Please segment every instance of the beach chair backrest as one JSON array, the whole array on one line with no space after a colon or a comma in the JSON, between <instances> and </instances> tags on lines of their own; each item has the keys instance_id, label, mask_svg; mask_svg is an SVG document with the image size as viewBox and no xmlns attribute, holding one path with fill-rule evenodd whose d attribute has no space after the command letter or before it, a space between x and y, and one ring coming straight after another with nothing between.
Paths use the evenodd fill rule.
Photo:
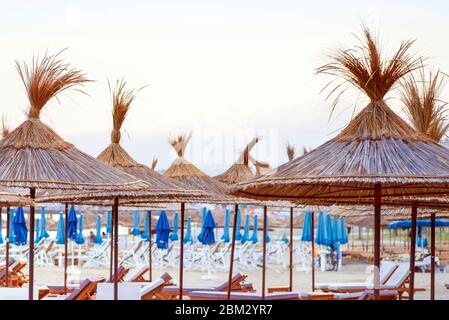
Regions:
<instances>
[{"instance_id":1,"label":"beach chair backrest","mask_svg":"<svg viewBox=\"0 0 449 320\"><path fill-rule=\"evenodd\" d=\"M162 289L165 284L164 280L161 278L149 283L141 288L141 296L144 297L144 296Z\"/></svg>"},{"instance_id":2,"label":"beach chair backrest","mask_svg":"<svg viewBox=\"0 0 449 320\"><path fill-rule=\"evenodd\" d=\"M50 241L45 253L48 254L52 249L55 243L55 242L56 241L52 240Z\"/></svg>"},{"instance_id":3,"label":"beach chair backrest","mask_svg":"<svg viewBox=\"0 0 449 320\"><path fill-rule=\"evenodd\" d=\"M398 265L396 262L390 261L381 261L380 272L380 282L381 284L385 284L396 269L397 269Z\"/></svg>"},{"instance_id":4,"label":"beach chair backrest","mask_svg":"<svg viewBox=\"0 0 449 320\"><path fill-rule=\"evenodd\" d=\"M164 282L164 284L168 284L172 279L171 275L168 273L167 272L163 273L160 277Z\"/></svg>"},{"instance_id":5,"label":"beach chair backrest","mask_svg":"<svg viewBox=\"0 0 449 320\"><path fill-rule=\"evenodd\" d=\"M84 295L88 294L88 291L91 291L93 286L96 286L96 283L88 279L86 279L80 283L79 287L72 291L65 299L66 300L78 300Z\"/></svg>"},{"instance_id":6,"label":"beach chair backrest","mask_svg":"<svg viewBox=\"0 0 449 320\"><path fill-rule=\"evenodd\" d=\"M124 278L124 281L128 281L131 282L135 281L144 275L148 270L148 265L141 265L128 272Z\"/></svg>"},{"instance_id":7,"label":"beach chair backrest","mask_svg":"<svg viewBox=\"0 0 449 320\"><path fill-rule=\"evenodd\" d=\"M239 273L238 273L232 277L231 280L231 288L232 288L237 284L241 283L246 277L246 276ZM227 281L216 287L214 288L218 291L223 291L227 290L229 281Z\"/></svg>"},{"instance_id":8,"label":"beach chair backrest","mask_svg":"<svg viewBox=\"0 0 449 320\"><path fill-rule=\"evenodd\" d=\"M12 272L15 272L16 273L21 271L27 264L26 262L22 261L18 261L11 266Z\"/></svg>"},{"instance_id":9,"label":"beach chair backrest","mask_svg":"<svg viewBox=\"0 0 449 320\"><path fill-rule=\"evenodd\" d=\"M387 281L386 281L385 285L390 287L397 288L401 287L404 284L408 277L410 273L410 267L408 263L400 263L396 269Z\"/></svg>"}]
</instances>

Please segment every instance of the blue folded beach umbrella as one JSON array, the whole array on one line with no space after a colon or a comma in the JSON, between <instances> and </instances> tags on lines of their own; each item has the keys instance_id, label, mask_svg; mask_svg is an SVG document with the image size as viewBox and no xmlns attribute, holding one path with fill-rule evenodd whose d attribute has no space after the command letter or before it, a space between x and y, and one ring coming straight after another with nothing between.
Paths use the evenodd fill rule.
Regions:
<instances>
[{"instance_id":1,"label":"blue folded beach umbrella","mask_svg":"<svg viewBox=\"0 0 449 320\"><path fill-rule=\"evenodd\" d=\"M241 228L241 220L240 209L238 209L237 214L237 219L235 229L236 227L236 234L235 239L238 241L242 239Z\"/></svg>"},{"instance_id":2,"label":"blue folded beach umbrella","mask_svg":"<svg viewBox=\"0 0 449 320\"><path fill-rule=\"evenodd\" d=\"M184 239L184 243L187 244L193 244L192 232L191 227L191 217L189 216L187 220L187 225L185 234Z\"/></svg>"},{"instance_id":3,"label":"blue folded beach umbrella","mask_svg":"<svg viewBox=\"0 0 449 320\"><path fill-rule=\"evenodd\" d=\"M168 249L168 244L170 229L170 225L165 211L161 211L156 226L156 240L157 248L162 249Z\"/></svg>"},{"instance_id":4,"label":"blue folded beach umbrella","mask_svg":"<svg viewBox=\"0 0 449 320\"><path fill-rule=\"evenodd\" d=\"M0 216L0 244L3 244L4 243L2 231L2 222L1 215ZM1 213L1 209L0 208L0 213Z\"/></svg>"},{"instance_id":5,"label":"blue folded beach umbrella","mask_svg":"<svg viewBox=\"0 0 449 320\"><path fill-rule=\"evenodd\" d=\"M282 238L280 240L285 243L288 244L289 242L289 240L285 234L283 234Z\"/></svg>"},{"instance_id":6,"label":"blue folded beach umbrella","mask_svg":"<svg viewBox=\"0 0 449 320\"><path fill-rule=\"evenodd\" d=\"M200 232L197 236L197 238L200 242L201 240L199 239L202 239L203 235L202 235L204 231L204 224L207 213L207 209L204 207L203 207L201 223L201 228Z\"/></svg>"},{"instance_id":7,"label":"blue folded beach umbrella","mask_svg":"<svg viewBox=\"0 0 449 320\"><path fill-rule=\"evenodd\" d=\"M179 221L178 213L176 213L174 217L173 224L173 231L170 235L170 240L175 241L179 240L178 233L179 225L178 227Z\"/></svg>"},{"instance_id":8,"label":"blue folded beach umbrella","mask_svg":"<svg viewBox=\"0 0 449 320\"><path fill-rule=\"evenodd\" d=\"M417 228L416 245L423 248L428 246L428 243L427 238L424 234L422 228L424 227L418 226Z\"/></svg>"},{"instance_id":9,"label":"blue folded beach umbrella","mask_svg":"<svg viewBox=\"0 0 449 320\"><path fill-rule=\"evenodd\" d=\"M106 231L108 235L111 235L112 233L112 213L113 212L109 211L107 213L107 220Z\"/></svg>"},{"instance_id":10,"label":"blue folded beach umbrella","mask_svg":"<svg viewBox=\"0 0 449 320\"><path fill-rule=\"evenodd\" d=\"M13 208L10 208L10 220L9 227L10 231L9 240L10 243L14 243L16 242L16 238L14 230L14 216L15 216L14 212L15 212Z\"/></svg>"},{"instance_id":11,"label":"blue folded beach umbrella","mask_svg":"<svg viewBox=\"0 0 449 320\"><path fill-rule=\"evenodd\" d=\"M213 218L212 214L210 210L208 210L204 223L204 231L200 240L200 242L204 245L210 245L215 243L215 239L214 230L216 228L216 224Z\"/></svg>"},{"instance_id":12,"label":"blue folded beach umbrella","mask_svg":"<svg viewBox=\"0 0 449 320\"><path fill-rule=\"evenodd\" d=\"M137 210L134 212L133 221L133 225L132 234L133 236L137 236L141 235L140 228L140 215L138 211Z\"/></svg>"},{"instance_id":13,"label":"blue folded beach umbrella","mask_svg":"<svg viewBox=\"0 0 449 320\"><path fill-rule=\"evenodd\" d=\"M272 240L271 239L269 235L269 221L267 216L266 223L266 236L265 240L267 244L268 243Z\"/></svg>"},{"instance_id":14,"label":"blue folded beach umbrella","mask_svg":"<svg viewBox=\"0 0 449 320\"><path fill-rule=\"evenodd\" d=\"M222 241L226 243L229 243L230 241L230 236L229 231L230 233L230 217L228 209L226 209L225 213L223 230L223 234L221 238Z\"/></svg>"},{"instance_id":15,"label":"blue folded beach umbrella","mask_svg":"<svg viewBox=\"0 0 449 320\"><path fill-rule=\"evenodd\" d=\"M344 244L348 243L348 237L346 228L345 224L344 217L340 217L339 222L340 228L339 237L339 242L340 244Z\"/></svg>"},{"instance_id":16,"label":"blue folded beach umbrella","mask_svg":"<svg viewBox=\"0 0 449 320\"><path fill-rule=\"evenodd\" d=\"M38 244L41 239L40 234L40 219L38 218L36 218L35 223L35 238L34 242Z\"/></svg>"},{"instance_id":17,"label":"blue folded beach umbrella","mask_svg":"<svg viewBox=\"0 0 449 320\"><path fill-rule=\"evenodd\" d=\"M84 221L84 216L82 213L79 217L78 224L78 232L75 241L78 245L84 244L85 240L83 235Z\"/></svg>"},{"instance_id":18,"label":"blue folded beach umbrella","mask_svg":"<svg viewBox=\"0 0 449 320\"><path fill-rule=\"evenodd\" d=\"M334 244L333 240L332 223L331 219L330 214L326 214L325 217L325 245L330 245Z\"/></svg>"},{"instance_id":19,"label":"blue folded beach umbrella","mask_svg":"<svg viewBox=\"0 0 449 320\"><path fill-rule=\"evenodd\" d=\"M411 220L401 220L403 221L398 221L392 222L388 224L387 228L391 229L398 228L411 228ZM420 226L423 227L431 227L431 220L429 219L419 219L421 220L416 220L416 224L418 228ZM435 226L438 227L449 227L449 220L445 219L436 219L435 222Z\"/></svg>"},{"instance_id":20,"label":"blue folded beach umbrella","mask_svg":"<svg viewBox=\"0 0 449 320\"><path fill-rule=\"evenodd\" d=\"M65 226L64 217L62 213L60 213L58 224L57 226L56 241L57 244L64 244L65 242Z\"/></svg>"},{"instance_id":21,"label":"blue folded beach umbrella","mask_svg":"<svg viewBox=\"0 0 449 320\"><path fill-rule=\"evenodd\" d=\"M96 233L93 240L94 244L101 244L103 241L102 237L101 228L102 222L101 215L99 215L97 216L96 229Z\"/></svg>"},{"instance_id":22,"label":"blue folded beach umbrella","mask_svg":"<svg viewBox=\"0 0 449 320\"><path fill-rule=\"evenodd\" d=\"M74 205L71 205L71 206L68 217L68 239L70 239L75 240L77 235L77 223L78 221L75 210Z\"/></svg>"},{"instance_id":23,"label":"blue folded beach umbrella","mask_svg":"<svg viewBox=\"0 0 449 320\"><path fill-rule=\"evenodd\" d=\"M250 239L251 242L255 244L258 242L258 215L254 215L254 220L253 231L252 235Z\"/></svg>"},{"instance_id":24,"label":"blue folded beach umbrella","mask_svg":"<svg viewBox=\"0 0 449 320\"><path fill-rule=\"evenodd\" d=\"M49 235L47 231L46 222L45 208L41 208L41 220L40 237L43 238L49 238Z\"/></svg>"},{"instance_id":25,"label":"blue folded beach umbrella","mask_svg":"<svg viewBox=\"0 0 449 320\"><path fill-rule=\"evenodd\" d=\"M306 212L304 216L302 233L301 240L302 241L312 241L312 212Z\"/></svg>"},{"instance_id":26,"label":"blue folded beach umbrella","mask_svg":"<svg viewBox=\"0 0 449 320\"><path fill-rule=\"evenodd\" d=\"M325 240L325 224L323 212L320 212L319 214L317 226L317 230L315 239L315 243L319 245L327 245L326 241Z\"/></svg>"},{"instance_id":27,"label":"blue folded beach umbrella","mask_svg":"<svg viewBox=\"0 0 449 320\"><path fill-rule=\"evenodd\" d=\"M250 221L248 213L245 218L244 232L242 238L241 237L241 242L242 244L247 242L249 239L250 225Z\"/></svg>"},{"instance_id":28,"label":"blue folded beach umbrella","mask_svg":"<svg viewBox=\"0 0 449 320\"><path fill-rule=\"evenodd\" d=\"M26 224L23 208L19 207L14 217L13 228L14 228L15 238L15 243L19 245L23 245L27 243L28 235L28 230Z\"/></svg>"},{"instance_id":29,"label":"blue folded beach umbrella","mask_svg":"<svg viewBox=\"0 0 449 320\"><path fill-rule=\"evenodd\" d=\"M338 217L336 216L334 216L332 220L332 243L335 244L339 243L339 241L340 235L339 237L340 227L338 221Z\"/></svg>"},{"instance_id":30,"label":"blue folded beach umbrella","mask_svg":"<svg viewBox=\"0 0 449 320\"><path fill-rule=\"evenodd\" d=\"M150 235L149 226L149 214L148 210L145 214L144 221L144 231L141 235L141 238L146 240L149 241L149 233Z\"/></svg>"}]
</instances>

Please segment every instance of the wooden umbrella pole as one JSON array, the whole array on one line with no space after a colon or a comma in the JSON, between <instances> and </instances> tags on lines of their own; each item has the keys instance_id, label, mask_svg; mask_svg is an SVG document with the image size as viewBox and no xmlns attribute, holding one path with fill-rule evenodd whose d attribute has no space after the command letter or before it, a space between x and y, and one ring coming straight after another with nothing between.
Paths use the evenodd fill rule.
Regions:
<instances>
[{"instance_id":1,"label":"wooden umbrella pole","mask_svg":"<svg viewBox=\"0 0 449 320\"><path fill-rule=\"evenodd\" d=\"M315 236L314 227L314 213L312 210L311 219L311 256L312 264L311 268L312 270L311 274L312 280L312 292L316 291L315 290L315 262L314 255L315 243L314 234Z\"/></svg>"},{"instance_id":2,"label":"wooden umbrella pole","mask_svg":"<svg viewBox=\"0 0 449 320\"><path fill-rule=\"evenodd\" d=\"M8 287L9 285L9 258L10 238L10 207L7 207L7 215L6 224L7 222L6 231L6 259L5 264L6 262L5 277L5 286Z\"/></svg>"},{"instance_id":3,"label":"wooden umbrella pole","mask_svg":"<svg viewBox=\"0 0 449 320\"><path fill-rule=\"evenodd\" d=\"M119 204L118 197L115 197L114 200L113 210L114 232L114 285L114 300L118 300L118 239L119 241L118 232L118 217L119 213L118 208Z\"/></svg>"},{"instance_id":4,"label":"wooden umbrella pole","mask_svg":"<svg viewBox=\"0 0 449 320\"><path fill-rule=\"evenodd\" d=\"M436 224L435 217L435 212L432 212L431 215L431 272L430 276L431 280L430 287L430 298L431 300L435 300L435 228Z\"/></svg>"},{"instance_id":5,"label":"wooden umbrella pole","mask_svg":"<svg viewBox=\"0 0 449 320\"><path fill-rule=\"evenodd\" d=\"M231 284L232 279L233 269L234 255L235 249L236 231L237 219L238 213L237 215L239 205L235 204L234 214L233 225L232 237L231 248L230 265L228 279L227 296L227 300L230 300L231 296L232 282Z\"/></svg>"},{"instance_id":6,"label":"wooden umbrella pole","mask_svg":"<svg viewBox=\"0 0 449 320\"><path fill-rule=\"evenodd\" d=\"M184 257L184 224L185 208L185 204L183 201L181 204L181 222L180 239L181 237L180 246L180 260L179 281L179 300L183 300L183 277Z\"/></svg>"},{"instance_id":7,"label":"wooden umbrella pole","mask_svg":"<svg viewBox=\"0 0 449 320\"><path fill-rule=\"evenodd\" d=\"M68 203L65 203L65 222L64 247L64 294L67 294L67 274L68 256L68 218L69 210Z\"/></svg>"},{"instance_id":8,"label":"wooden umbrella pole","mask_svg":"<svg viewBox=\"0 0 449 320\"><path fill-rule=\"evenodd\" d=\"M113 240L114 236L114 225L113 212L111 212L112 216L111 216L111 232L109 241L110 243L110 257L109 276L109 282L113 282L113 264L114 248L114 244Z\"/></svg>"},{"instance_id":9,"label":"wooden umbrella pole","mask_svg":"<svg viewBox=\"0 0 449 320\"><path fill-rule=\"evenodd\" d=\"M151 283L152 279L152 246L151 227L151 214L152 214L151 210L148 210L148 217L149 221L148 230L149 236L148 234L149 240L149 280Z\"/></svg>"},{"instance_id":10,"label":"wooden umbrella pole","mask_svg":"<svg viewBox=\"0 0 449 320\"><path fill-rule=\"evenodd\" d=\"M414 300L414 285L415 267L415 263L416 241L416 231L417 209L417 204L416 202L412 204L411 222L410 253L410 271L409 292L409 298L410 300Z\"/></svg>"},{"instance_id":11,"label":"wooden umbrella pole","mask_svg":"<svg viewBox=\"0 0 449 320\"><path fill-rule=\"evenodd\" d=\"M380 249L381 249L380 245L381 231L381 185L377 182L374 187L374 300L379 300L380 298L380 258L381 254Z\"/></svg>"},{"instance_id":12,"label":"wooden umbrella pole","mask_svg":"<svg viewBox=\"0 0 449 320\"><path fill-rule=\"evenodd\" d=\"M34 243L35 221L35 208L33 204L32 206L30 206L30 231L29 254L29 285L28 289L29 300L34 300ZM35 196L35 188L30 188L30 197L34 202Z\"/></svg>"},{"instance_id":13,"label":"wooden umbrella pole","mask_svg":"<svg viewBox=\"0 0 449 320\"><path fill-rule=\"evenodd\" d=\"M265 290L266 282L265 284L266 276L266 246L267 226L267 206L264 206L264 210L263 215L264 220L263 226L264 224L263 237L263 252L262 271L262 300L265 300Z\"/></svg>"},{"instance_id":14,"label":"wooden umbrella pole","mask_svg":"<svg viewBox=\"0 0 449 320\"><path fill-rule=\"evenodd\" d=\"M290 208L290 242L289 244L290 256L289 279L289 290L290 292L293 291L293 210L294 212L293 208Z\"/></svg>"}]
</instances>

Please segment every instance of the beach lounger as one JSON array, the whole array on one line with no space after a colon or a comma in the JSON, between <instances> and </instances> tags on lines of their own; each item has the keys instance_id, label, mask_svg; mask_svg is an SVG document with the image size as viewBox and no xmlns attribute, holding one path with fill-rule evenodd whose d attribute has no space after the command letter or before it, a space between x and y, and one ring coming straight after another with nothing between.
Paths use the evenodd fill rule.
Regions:
<instances>
[{"instance_id":1,"label":"beach lounger","mask_svg":"<svg viewBox=\"0 0 449 320\"><path fill-rule=\"evenodd\" d=\"M353 291L359 292L365 289L369 289L366 283L364 282L341 283L335 282L337 283L315 283L315 289L320 290L325 292L329 291L329 287L343 287L347 286L356 288ZM388 261L382 261L380 269L380 283L385 284L386 282L397 268L398 268L398 264L396 262Z\"/></svg>"},{"instance_id":2,"label":"beach lounger","mask_svg":"<svg viewBox=\"0 0 449 320\"><path fill-rule=\"evenodd\" d=\"M117 281L118 282L123 282L126 275L129 271L129 268L125 268L124 266L120 266L117 271L117 276L118 274ZM113 273L111 280L110 278L110 282L112 282L114 281L114 277L115 275Z\"/></svg>"},{"instance_id":3,"label":"beach lounger","mask_svg":"<svg viewBox=\"0 0 449 320\"><path fill-rule=\"evenodd\" d=\"M334 295L329 293L300 292L276 292L272 293L267 293L265 296L265 300L332 300ZM227 300L227 292L205 291L193 291L189 293L190 300ZM248 292L231 292L230 300L262 300L262 296L260 293Z\"/></svg>"},{"instance_id":4,"label":"beach lounger","mask_svg":"<svg viewBox=\"0 0 449 320\"><path fill-rule=\"evenodd\" d=\"M50 294L50 289L41 289L39 295L40 299L45 300L94 300L96 291L97 284L105 281L105 278L101 276L94 276L86 279L76 288L70 293L65 295L63 294Z\"/></svg>"},{"instance_id":5,"label":"beach lounger","mask_svg":"<svg viewBox=\"0 0 449 320\"><path fill-rule=\"evenodd\" d=\"M147 283L144 284L141 289L141 300L156 300L165 299L163 298L165 297L160 294L164 287L171 283L172 277L167 273L163 273L160 278L155 281Z\"/></svg>"},{"instance_id":6,"label":"beach lounger","mask_svg":"<svg viewBox=\"0 0 449 320\"><path fill-rule=\"evenodd\" d=\"M238 273L232 277L231 282L231 290L235 292L235 291L246 292L254 292L252 284L243 284L248 275L243 275ZM193 286L183 286L183 295L189 295L190 292L195 291L208 291L219 292L221 291L226 292L228 288L228 281L224 281L226 282L214 287L210 287L204 286L205 287ZM177 299L179 296L179 286L170 285L163 288L160 294L167 300L173 299Z\"/></svg>"},{"instance_id":7,"label":"beach lounger","mask_svg":"<svg viewBox=\"0 0 449 320\"><path fill-rule=\"evenodd\" d=\"M334 295L334 299L337 300L373 300L374 296L374 291L372 290L363 290L365 291L350 293L337 293ZM380 300L397 300L399 297L399 292L396 290L380 290L379 294L380 296Z\"/></svg>"},{"instance_id":8,"label":"beach lounger","mask_svg":"<svg viewBox=\"0 0 449 320\"><path fill-rule=\"evenodd\" d=\"M143 265L143 264L131 270L126 273L123 278L123 281L128 282L145 282L144 276L149 270L149 269L148 265Z\"/></svg>"}]
</instances>

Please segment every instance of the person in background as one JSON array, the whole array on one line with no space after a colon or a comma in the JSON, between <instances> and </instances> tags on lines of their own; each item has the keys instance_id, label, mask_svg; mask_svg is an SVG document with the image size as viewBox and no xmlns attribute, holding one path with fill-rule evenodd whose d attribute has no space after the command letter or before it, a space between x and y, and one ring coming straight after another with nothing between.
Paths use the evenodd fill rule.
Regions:
<instances>
[{"instance_id":1,"label":"person in background","mask_svg":"<svg viewBox=\"0 0 449 320\"><path fill-rule=\"evenodd\" d=\"M94 243L94 238L95 236L93 231L90 231L89 236L89 244L91 247Z\"/></svg>"}]
</instances>

